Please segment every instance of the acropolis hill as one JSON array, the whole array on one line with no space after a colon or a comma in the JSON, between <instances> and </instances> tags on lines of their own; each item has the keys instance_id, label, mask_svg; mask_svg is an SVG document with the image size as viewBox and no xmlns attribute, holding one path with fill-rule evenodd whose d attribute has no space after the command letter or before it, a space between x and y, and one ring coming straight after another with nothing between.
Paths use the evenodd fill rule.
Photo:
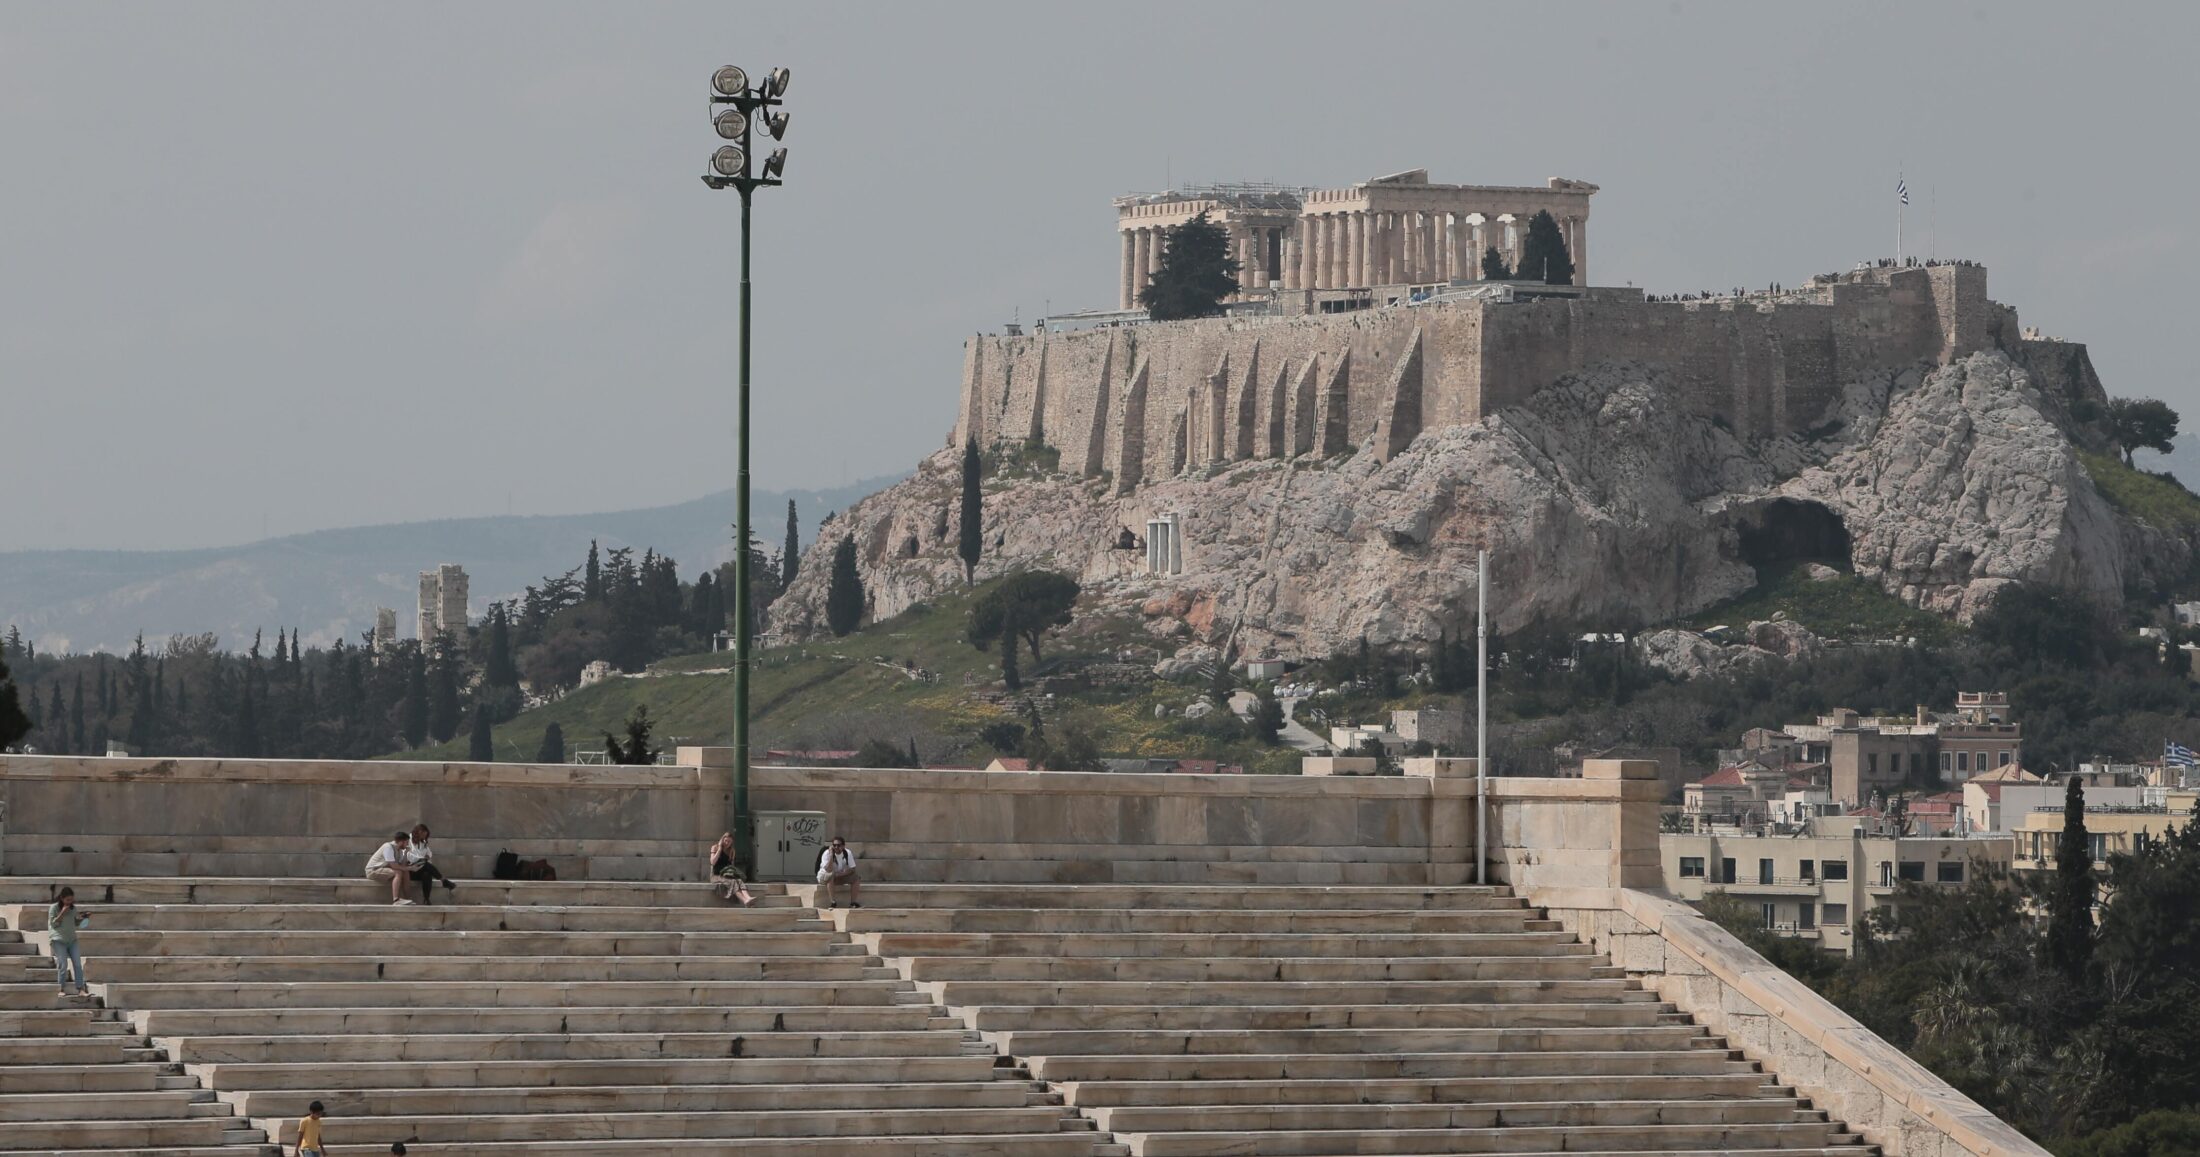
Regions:
<instances>
[{"instance_id":1,"label":"acropolis hill","mask_svg":"<svg viewBox=\"0 0 2200 1157\"><path fill-rule=\"evenodd\" d=\"M1435 185L1420 170L1329 191L1237 186L1117 199L1123 258L1116 305L1157 266L1164 230L1201 213L1225 229L1245 271L1223 317L1158 323L1122 309L1049 319L1032 331L967 340L958 418L947 448L910 480L853 508L823 546L854 532L875 614L891 614L961 576L955 559L955 451L966 439L1050 464L1054 473L995 488L986 501L987 571L1043 564L1142 605L1158 630L1234 646L1313 655L1351 642L1427 639L1460 623L1472 599L1475 547L1489 545L1508 627L1539 618L1661 623L1750 589L1761 565L1810 559L1853 571L1917 606L1969 616L2009 581L2046 582L2106 597L2182 568L2191 548L2178 534L2126 520L2099 496L2078 456L2079 445L2105 446L2094 423L2107 398L2082 345L2040 336L1988 295L1987 269L1977 262L1874 259L1762 292L1652 295L1641 289L1482 279L1477 254L1487 247L1516 262L1527 215L1549 211L1581 267L1594 184L1555 178L1542 187ZM774 624L799 636L815 621L822 581L779 604Z\"/></svg>"}]
</instances>

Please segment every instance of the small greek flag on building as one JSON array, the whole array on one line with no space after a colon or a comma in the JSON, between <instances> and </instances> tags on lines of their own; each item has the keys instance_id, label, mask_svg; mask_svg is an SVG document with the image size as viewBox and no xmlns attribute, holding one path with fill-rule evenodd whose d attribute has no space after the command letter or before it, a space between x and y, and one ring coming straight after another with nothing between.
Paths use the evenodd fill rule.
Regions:
<instances>
[{"instance_id":1,"label":"small greek flag on building","mask_svg":"<svg viewBox=\"0 0 2200 1157\"><path fill-rule=\"evenodd\" d=\"M2193 750L2173 741L2165 741L2164 762L2165 766L2179 768L2192 768L2200 765L2200 755Z\"/></svg>"},{"instance_id":2,"label":"small greek flag on building","mask_svg":"<svg viewBox=\"0 0 2200 1157\"><path fill-rule=\"evenodd\" d=\"M1897 188L1898 198L1901 204L1905 205L1909 204L1909 198L1907 193L1906 182L1898 175L1898 184Z\"/></svg>"}]
</instances>

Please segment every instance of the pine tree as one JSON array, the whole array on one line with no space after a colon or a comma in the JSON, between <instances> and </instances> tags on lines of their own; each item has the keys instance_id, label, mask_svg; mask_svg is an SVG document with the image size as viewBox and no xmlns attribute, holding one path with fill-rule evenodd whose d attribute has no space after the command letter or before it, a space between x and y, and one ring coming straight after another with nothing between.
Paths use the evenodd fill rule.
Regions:
<instances>
[{"instance_id":1,"label":"pine tree","mask_svg":"<svg viewBox=\"0 0 2200 1157\"><path fill-rule=\"evenodd\" d=\"M1250 721L1254 736L1263 743L1272 744L1278 742L1286 720L1282 705L1270 689L1264 687L1260 690Z\"/></svg>"},{"instance_id":2,"label":"pine tree","mask_svg":"<svg viewBox=\"0 0 2200 1157\"><path fill-rule=\"evenodd\" d=\"M469 759L475 762L494 762L494 750L490 720L487 712L477 705L474 712L469 747Z\"/></svg>"},{"instance_id":3,"label":"pine tree","mask_svg":"<svg viewBox=\"0 0 2200 1157\"><path fill-rule=\"evenodd\" d=\"M623 765L644 765L656 763L659 752L651 743L652 722L646 705L636 705L626 720L626 739L624 743L607 733L604 735L606 752L612 763Z\"/></svg>"},{"instance_id":4,"label":"pine tree","mask_svg":"<svg viewBox=\"0 0 2200 1157\"><path fill-rule=\"evenodd\" d=\"M48 705L45 715L47 722L47 743L56 753L64 753L70 750L67 714L60 683L51 684Z\"/></svg>"},{"instance_id":5,"label":"pine tree","mask_svg":"<svg viewBox=\"0 0 2200 1157\"><path fill-rule=\"evenodd\" d=\"M1496 247L1492 246L1486 249L1481 260L1481 272L1484 280L1505 280L1511 278L1513 274L1506 264L1502 255Z\"/></svg>"},{"instance_id":6,"label":"pine tree","mask_svg":"<svg viewBox=\"0 0 2200 1157\"><path fill-rule=\"evenodd\" d=\"M112 717L112 711L105 654L98 656L95 674L95 688L97 713L103 718Z\"/></svg>"},{"instance_id":7,"label":"pine tree","mask_svg":"<svg viewBox=\"0 0 2200 1157\"><path fill-rule=\"evenodd\" d=\"M1143 288L1137 298L1155 321L1215 316L1221 314L1223 300L1239 290L1237 261L1231 256L1229 234L1204 212L1168 231L1163 255L1150 284Z\"/></svg>"},{"instance_id":8,"label":"pine tree","mask_svg":"<svg viewBox=\"0 0 2200 1157\"><path fill-rule=\"evenodd\" d=\"M566 760L565 744L561 725L554 721L546 725L535 759L536 763L553 764L563 764Z\"/></svg>"},{"instance_id":9,"label":"pine tree","mask_svg":"<svg viewBox=\"0 0 2200 1157\"><path fill-rule=\"evenodd\" d=\"M964 564L967 584L974 582L974 570L982 555L983 540L982 513L982 456L974 435L967 440L962 462L959 543L958 552Z\"/></svg>"},{"instance_id":10,"label":"pine tree","mask_svg":"<svg viewBox=\"0 0 2200 1157\"><path fill-rule=\"evenodd\" d=\"M827 625L835 636L845 636L859 626L865 607L866 597L857 565L855 544L852 535L845 535L835 549L829 574L826 608Z\"/></svg>"},{"instance_id":11,"label":"pine tree","mask_svg":"<svg viewBox=\"0 0 2200 1157\"><path fill-rule=\"evenodd\" d=\"M88 750L84 697L84 678L81 669L76 677L70 709L70 723L71 729L70 750L77 754L85 754Z\"/></svg>"},{"instance_id":12,"label":"pine tree","mask_svg":"<svg viewBox=\"0 0 2200 1157\"><path fill-rule=\"evenodd\" d=\"M2067 783L2062 831L2057 839L2055 876L2047 898L2049 924L2043 945L2048 963L2074 985L2081 983L2090 963L2094 939L2093 906L2096 894L2091 843L2085 823L2084 794L2080 779L2074 775Z\"/></svg>"},{"instance_id":13,"label":"pine tree","mask_svg":"<svg viewBox=\"0 0 2200 1157\"><path fill-rule=\"evenodd\" d=\"M240 702L237 718L233 754L241 758L256 758L262 754L262 739L252 682L248 675Z\"/></svg>"},{"instance_id":14,"label":"pine tree","mask_svg":"<svg viewBox=\"0 0 2200 1157\"><path fill-rule=\"evenodd\" d=\"M1561 230L1548 210L1537 212L1529 221L1521 244L1518 277L1556 285L1569 285L1573 283L1574 267Z\"/></svg>"},{"instance_id":15,"label":"pine tree","mask_svg":"<svg viewBox=\"0 0 2200 1157\"><path fill-rule=\"evenodd\" d=\"M582 594L584 601L591 603L603 601L604 591L597 542L592 538L585 565L585 577Z\"/></svg>"},{"instance_id":16,"label":"pine tree","mask_svg":"<svg viewBox=\"0 0 2200 1157\"><path fill-rule=\"evenodd\" d=\"M791 588L799 572L800 556L800 542L797 517L796 501L790 498L788 502L785 535L780 561L781 586L783 590Z\"/></svg>"}]
</instances>

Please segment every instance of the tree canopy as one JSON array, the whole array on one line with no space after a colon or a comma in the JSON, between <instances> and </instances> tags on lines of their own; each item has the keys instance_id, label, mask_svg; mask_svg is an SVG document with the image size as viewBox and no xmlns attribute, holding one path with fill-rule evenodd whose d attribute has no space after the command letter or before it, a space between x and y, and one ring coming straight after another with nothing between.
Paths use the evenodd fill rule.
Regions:
<instances>
[{"instance_id":1,"label":"tree canopy","mask_svg":"<svg viewBox=\"0 0 2200 1157\"><path fill-rule=\"evenodd\" d=\"M1512 277L1512 272L1506 263L1503 256L1497 248L1493 246L1485 249L1481 259L1481 274L1485 280L1504 280Z\"/></svg>"},{"instance_id":2,"label":"tree canopy","mask_svg":"<svg viewBox=\"0 0 2200 1157\"><path fill-rule=\"evenodd\" d=\"M607 755L613 764L638 765L655 764L660 751L651 745L652 722L646 705L636 705L625 722L626 738L624 743L607 733L604 737Z\"/></svg>"},{"instance_id":3,"label":"tree canopy","mask_svg":"<svg viewBox=\"0 0 2200 1157\"><path fill-rule=\"evenodd\" d=\"M2132 455L2134 450L2143 448L2166 454L2173 451L2172 440L2178 432L2179 416L2170 406L2158 400L2146 398L2130 399L2120 398L2109 401L2107 414L2111 438L2123 454L2127 466L2133 465Z\"/></svg>"},{"instance_id":4,"label":"tree canopy","mask_svg":"<svg viewBox=\"0 0 2200 1157\"><path fill-rule=\"evenodd\" d=\"M1204 211L1183 224L1167 231L1164 252L1151 281L1138 295L1153 321L1219 316L1222 301L1239 290L1239 265L1229 252L1229 238L1225 228L1213 223Z\"/></svg>"},{"instance_id":5,"label":"tree canopy","mask_svg":"<svg viewBox=\"0 0 2200 1157\"><path fill-rule=\"evenodd\" d=\"M966 639L980 651L996 645L1001 648L1004 681L1012 691L1021 687L1016 658L1016 641L1025 641L1035 662L1041 657L1040 640L1048 630L1070 623L1081 588L1075 580L1054 572L1035 570L1014 573L973 602Z\"/></svg>"},{"instance_id":6,"label":"tree canopy","mask_svg":"<svg viewBox=\"0 0 2200 1157\"><path fill-rule=\"evenodd\" d=\"M21 705L16 687L4 658L0 658L0 750L13 745L31 730L31 722Z\"/></svg>"}]
</instances>

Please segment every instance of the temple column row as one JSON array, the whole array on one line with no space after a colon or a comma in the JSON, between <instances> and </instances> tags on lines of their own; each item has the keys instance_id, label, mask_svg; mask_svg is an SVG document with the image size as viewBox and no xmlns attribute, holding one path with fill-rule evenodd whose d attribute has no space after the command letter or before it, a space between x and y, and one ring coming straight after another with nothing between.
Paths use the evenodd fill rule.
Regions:
<instances>
[{"instance_id":1,"label":"temple column row","mask_svg":"<svg viewBox=\"0 0 2200 1157\"><path fill-rule=\"evenodd\" d=\"M1123 264L1119 308L1127 310L1137 308L1139 295L1150 282L1158 268L1166 245L1166 227L1157 226L1122 230Z\"/></svg>"}]
</instances>

